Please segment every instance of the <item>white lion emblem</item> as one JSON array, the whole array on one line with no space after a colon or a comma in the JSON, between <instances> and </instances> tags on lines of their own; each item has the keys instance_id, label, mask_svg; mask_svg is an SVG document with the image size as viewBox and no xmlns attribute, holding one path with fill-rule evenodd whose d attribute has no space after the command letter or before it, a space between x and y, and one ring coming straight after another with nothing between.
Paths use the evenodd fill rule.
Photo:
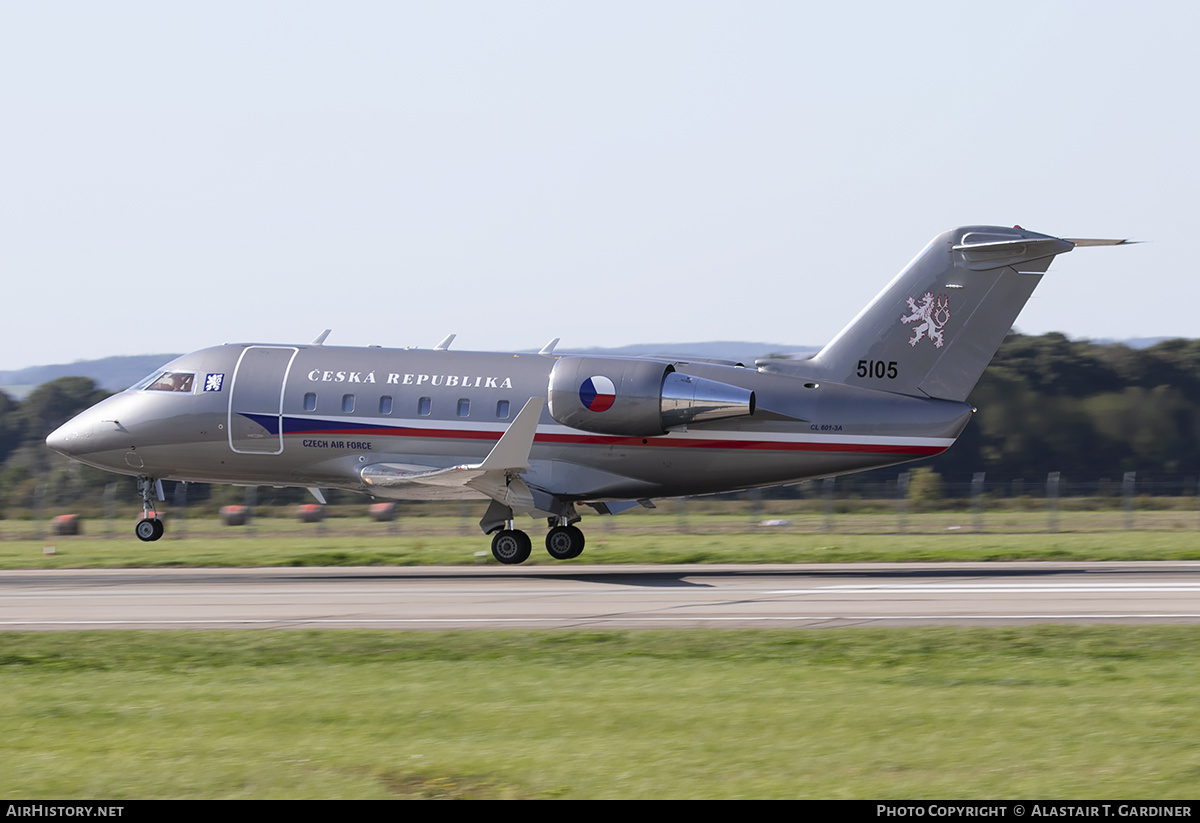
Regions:
<instances>
[{"instance_id":1,"label":"white lion emblem","mask_svg":"<svg viewBox=\"0 0 1200 823\"><path fill-rule=\"evenodd\" d=\"M950 318L949 297L943 293L935 300L931 292L925 293L919 307L913 297L906 298L912 314L901 317L901 323L921 323L913 329L914 335L907 343L914 348L920 340L927 336L936 348L941 348L944 344L943 328Z\"/></svg>"}]
</instances>

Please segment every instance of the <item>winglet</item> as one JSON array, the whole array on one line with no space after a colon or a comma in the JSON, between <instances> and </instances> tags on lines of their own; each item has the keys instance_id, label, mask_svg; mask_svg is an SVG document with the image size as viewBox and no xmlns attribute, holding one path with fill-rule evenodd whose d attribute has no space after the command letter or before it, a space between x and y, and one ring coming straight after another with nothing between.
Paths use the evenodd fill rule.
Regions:
<instances>
[{"instance_id":1,"label":"winglet","mask_svg":"<svg viewBox=\"0 0 1200 823\"><path fill-rule=\"evenodd\" d=\"M325 340L331 332L331 329L326 329L312 341L311 345L318 346L323 345Z\"/></svg>"},{"instance_id":2,"label":"winglet","mask_svg":"<svg viewBox=\"0 0 1200 823\"><path fill-rule=\"evenodd\" d=\"M450 345L455 338L457 334L451 333L444 338L440 343L438 343L434 350L441 351L449 350Z\"/></svg>"},{"instance_id":3,"label":"winglet","mask_svg":"<svg viewBox=\"0 0 1200 823\"><path fill-rule=\"evenodd\" d=\"M556 337L546 344L537 354L548 357L553 355L554 350L561 338Z\"/></svg>"},{"instance_id":4,"label":"winglet","mask_svg":"<svg viewBox=\"0 0 1200 823\"><path fill-rule=\"evenodd\" d=\"M486 471L516 469L529 467L528 462L538 423L545 400L539 396L530 399L480 465L473 467Z\"/></svg>"}]
</instances>

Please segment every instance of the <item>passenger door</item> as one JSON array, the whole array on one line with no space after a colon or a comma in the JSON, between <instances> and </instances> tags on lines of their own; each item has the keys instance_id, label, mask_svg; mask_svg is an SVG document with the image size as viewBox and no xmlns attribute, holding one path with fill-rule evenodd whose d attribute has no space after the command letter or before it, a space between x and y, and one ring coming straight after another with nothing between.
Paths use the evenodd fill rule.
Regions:
<instances>
[{"instance_id":1,"label":"passenger door","mask_svg":"<svg viewBox=\"0 0 1200 823\"><path fill-rule=\"evenodd\" d=\"M280 454L283 450L283 392L290 367L298 351L295 347L261 346L248 346L242 352L234 372L230 400L228 420L229 441L232 451L239 453L268 454Z\"/></svg>"}]
</instances>

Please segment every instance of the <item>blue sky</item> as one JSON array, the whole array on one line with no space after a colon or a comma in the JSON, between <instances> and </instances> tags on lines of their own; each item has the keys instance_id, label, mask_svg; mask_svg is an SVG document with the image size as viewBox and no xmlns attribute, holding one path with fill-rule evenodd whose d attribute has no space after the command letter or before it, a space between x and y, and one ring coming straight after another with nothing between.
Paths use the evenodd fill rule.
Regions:
<instances>
[{"instance_id":1,"label":"blue sky","mask_svg":"<svg viewBox=\"0 0 1200 823\"><path fill-rule=\"evenodd\" d=\"M728 339L819 345L827 341L934 235L957 224L1014 224L1060 236L1131 237L1149 242L1119 249L1081 249L1058 259L1017 324L1024 331L1096 338L1200 335L1200 289L1190 261L1200 172L1200 107L1195 105L1200 7L1184 3L826 4L759 2L379 2L0 2L0 261L5 285L0 369L121 354L188 350L226 341L304 342L331 327L330 345L432 346L452 331L463 349L524 349L561 336L563 347Z\"/></svg>"}]
</instances>

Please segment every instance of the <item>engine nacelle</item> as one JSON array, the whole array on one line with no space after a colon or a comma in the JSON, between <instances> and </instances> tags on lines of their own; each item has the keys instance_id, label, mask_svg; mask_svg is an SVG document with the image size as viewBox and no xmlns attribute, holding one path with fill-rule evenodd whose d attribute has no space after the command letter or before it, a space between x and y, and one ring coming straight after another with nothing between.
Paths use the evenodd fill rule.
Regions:
<instances>
[{"instance_id":1,"label":"engine nacelle","mask_svg":"<svg viewBox=\"0 0 1200 823\"><path fill-rule=\"evenodd\" d=\"M570 427L595 433L646 437L665 434L669 429L691 423L748 416L754 414L755 398L753 391L721 382L679 373L670 364L639 359L589 357L566 357L559 359L551 371L549 385L549 413L556 421Z\"/></svg>"}]
</instances>

